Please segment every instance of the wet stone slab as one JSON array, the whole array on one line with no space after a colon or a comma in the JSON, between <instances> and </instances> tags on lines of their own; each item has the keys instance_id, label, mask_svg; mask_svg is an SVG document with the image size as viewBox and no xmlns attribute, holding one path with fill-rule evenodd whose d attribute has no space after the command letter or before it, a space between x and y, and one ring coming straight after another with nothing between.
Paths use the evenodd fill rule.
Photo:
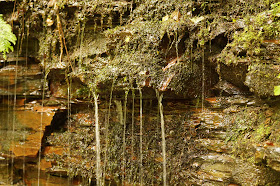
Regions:
<instances>
[{"instance_id":1,"label":"wet stone slab","mask_svg":"<svg viewBox=\"0 0 280 186\"><path fill-rule=\"evenodd\" d=\"M13 155L17 157L36 157L38 152L41 147L41 143L44 133L46 126L51 125L52 120L55 113L54 111L43 112L39 112L32 110L26 110L22 108L17 108L17 110L13 110L12 108L3 109L3 106L0 112L0 122L1 120L0 127L0 151L4 153L4 154Z\"/></svg>"},{"instance_id":2,"label":"wet stone slab","mask_svg":"<svg viewBox=\"0 0 280 186\"><path fill-rule=\"evenodd\" d=\"M43 91L43 87L47 88L47 83L44 87L44 81L42 73L41 68L38 64L25 64L25 63L17 65L12 62L10 63L0 64L4 66L0 69L0 95L6 96L8 95L41 96Z\"/></svg>"}]
</instances>

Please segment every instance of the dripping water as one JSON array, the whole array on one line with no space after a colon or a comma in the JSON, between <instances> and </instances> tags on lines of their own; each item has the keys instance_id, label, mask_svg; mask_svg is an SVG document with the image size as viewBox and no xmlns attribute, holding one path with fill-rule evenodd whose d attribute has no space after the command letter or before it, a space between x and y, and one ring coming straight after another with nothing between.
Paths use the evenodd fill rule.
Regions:
<instances>
[{"instance_id":1,"label":"dripping water","mask_svg":"<svg viewBox=\"0 0 280 186\"><path fill-rule=\"evenodd\" d=\"M26 46L25 61L25 66L27 72L28 69L28 51L29 41L28 43L29 35L29 26L27 23L27 33L26 38L27 36ZM26 173L25 170L25 155L23 158L23 178L24 178ZM24 138L26 138L25 134L26 130L24 127L23 137L23 141L25 144L26 139ZM27 99L27 95L25 92L24 98L25 102ZM27 85L25 82L24 87L24 88L27 92ZM24 153L22 154L25 154L25 145L24 148ZM25 81L27 81L27 77L26 76ZM24 102L24 106L25 108L25 104ZM29 24L29 19L28 22Z\"/></svg>"},{"instance_id":2,"label":"dripping water","mask_svg":"<svg viewBox=\"0 0 280 186\"><path fill-rule=\"evenodd\" d=\"M42 96L42 102L41 106L44 107L45 91L48 73L49 73L50 69L46 68L46 65L43 66L45 66L44 71L44 77L42 89L43 89ZM41 148L39 148L38 157L38 171L37 173L38 185L40 185L39 179L40 177L40 168L41 164L40 166L41 156ZM39 132L40 134L40 140L42 137L42 126L43 118L43 114L41 111L40 126L40 130L39 128L40 132ZM45 58L43 61L43 64L46 64ZM46 29L44 29L44 32L46 32ZM44 19L43 21L45 21Z\"/></svg>"},{"instance_id":3,"label":"dripping water","mask_svg":"<svg viewBox=\"0 0 280 186\"><path fill-rule=\"evenodd\" d=\"M110 122L111 109L112 99L113 91L115 80L115 78L113 78L113 80L111 88L109 101L108 110L107 121L105 123L105 148L104 163L103 174L104 172L103 179L103 185L105 185L106 171L107 159L108 143L108 130L110 129L108 129Z\"/></svg>"},{"instance_id":4,"label":"dripping water","mask_svg":"<svg viewBox=\"0 0 280 186\"><path fill-rule=\"evenodd\" d=\"M4 128L8 130L9 130L8 126L9 126L7 122L7 120L5 117L5 122L0 123L5 126L4 127ZM8 137L7 135L7 131L6 133L1 130L1 131L0 135L3 136L5 135L6 139ZM6 166L5 174L8 175L9 175L9 166ZM5 105L3 104L2 103L2 109L4 112L5 108ZM6 159L6 165L10 164L9 163L9 161L7 157ZM6 86L5 85L4 81L2 81L2 87ZM5 99L3 95L2 100L2 101L4 104ZM4 68L6 65L6 61L4 61ZM8 183L8 176L6 182ZM2 127L4 126L0 126Z\"/></svg>"},{"instance_id":5,"label":"dripping water","mask_svg":"<svg viewBox=\"0 0 280 186\"><path fill-rule=\"evenodd\" d=\"M123 113L122 102L119 100L114 100L116 106L116 110L118 114L118 118L119 120L120 126L123 126L124 125L124 121L123 117L124 117L123 115L124 111ZM122 168L123 164L119 165L122 166L119 168ZM123 163L123 162L124 161L120 162ZM123 173L124 175L124 172Z\"/></svg>"},{"instance_id":6,"label":"dripping water","mask_svg":"<svg viewBox=\"0 0 280 186\"><path fill-rule=\"evenodd\" d=\"M15 146L15 130L16 114L16 108L17 92L17 86L18 70L18 66L19 50L19 43L17 46L16 60L15 71L14 89L14 93L13 108L13 112L12 129L12 151L14 154ZM14 167L14 156L12 153L12 167ZM13 168L10 170L12 170L11 175L12 173L11 178L12 182L13 180ZM20 33L19 31L18 38L20 38Z\"/></svg>"},{"instance_id":7,"label":"dripping water","mask_svg":"<svg viewBox=\"0 0 280 186\"><path fill-rule=\"evenodd\" d=\"M84 35L85 25L86 21L83 22L81 37L80 35L81 39L80 40L80 47L79 51L80 49L79 54L80 52L79 59L79 69L81 69L82 59L82 51L83 41Z\"/></svg>"},{"instance_id":8,"label":"dripping water","mask_svg":"<svg viewBox=\"0 0 280 186\"><path fill-rule=\"evenodd\" d=\"M125 182L125 178L126 162L125 154L126 148L126 134L125 136L126 130L126 122L127 106L127 96L129 92L129 90L126 90L125 93L124 109L123 114L123 154L122 152L123 156L123 165L122 170L123 168L122 180L123 186Z\"/></svg>"},{"instance_id":9,"label":"dripping water","mask_svg":"<svg viewBox=\"0 0 280 186\"><path fill-rule=\"evenodd\" d=\"M140 185L142 186L143 184L143 103L142 92L141 88L139 88L140 104L140 148L139 146L140 150Z\"/></svg>"},{"instance_id":10,"label":"dripping water","mask_svg":"<svg viewBox=\"0 0 280 186\"><path fill-rule=\"evenodd\" d=\"M48 76L49 71L48 69L46 70L45 71L43 85L42 100L42 108L44 107L45 93L46 84L47 80L47 76ZM38 155L38 173L37 177L38 181L38 185L40 185L40 177L41 161L41 152L42 154L41 150L42 150L41 148L42 144L40 144ZM43 129L43 112L41 112L40 127L39 132L40 136L39 139L42 139L43 135L42 137L43 133L42 135Z\"/></svg>"},{"instance_id":11,"label":"dripping water","mask_svg":"<svg viewBox=\"0 0 280 186\"><path fill-rule=\"evenodd\" d=\"M158 90L156 92L158 100L158 105L160 113L161 130L162 143L162 147L163 163L163 185L166 186L167 184L167 178L166 161L166 149L165 132L165 127L163 111L162 98L163 100L163 94L160 94Z\"/></svg>"},{"instance_id":12,"label":"dripping water","mask_svg":"<svg viewBox=\"0 0 280 186\"><path fill-rule=\"evenodd\" d=\"M203 46L202 62L202 95L201 100L202 106L201 104L202 110L203 113L204 109L204 103L205 89L205 51Z\"/></svg>"},{"instance_id":13,"label":"dripping water","mask_svg":"<svg viewBox=\"0 0 280 186\"><path fill-rule=\"evenodd\" d=\"M96 174L97 186L100 186L102 182L101 182L102 177L101 162L100 154L101 154L100 142L100 138L99 123L98 118L99 120L98 111L98 96L95 91L93 94L94 98L95 110L95 126L96 142Z\"/></svg>"},{"instance_id":14,"label":"dripping water","mask_svg":"<svg viewBox=\"0 0 280 186\"><path fill-rule=\"evenodd\" d=\"M8 117L7 120L7 126L8 130L10 130L10 126L9 128L10 124L10 98L11 100L10 93L10 81L8 81L8 86L7 84L8 88L7 86L8 93L7 108ZM9 154L10 158L12 156L12 152L10 151L9 150ZM11 172L11 179L13 179L13 172ZM8 74L10 74L10 68L8 68ZM7 172L8 172L10 171L8 166L7 168ZM7 158L7 164L9 164L9 160ZM10 65L10 63L9 61L7 65ZM8 179L7 177L7 184L9 180Z\"/></svg>"},{"instance_id":15,"label":"dripping water","mask_svg":"<svg viewBox=\"0 0 280 186\"><path fill-rule=\"evenodd\" d=\"M67 109L68 107L67 112L67 130L70 130L71 126L71 107L70 100L71 96L72 80L71 78L67 78L67 74L65 74L65 76L67 84ZM67 154L67 158L69 161L68 166L68 170L70 170L70 166L71 152L70 148L71 146L72 141L70 140L73 138L68 138L68 143ZM70 185L70 177L68 177L68 185Z\"/></svg>"},{"instance_id":16,"label":"dripping water","mask_svg":"<svg viewBox=\"0 0 280 186\"><path fill-rule=\"evenodd\" d=\"M136 90L132 89L132 111L131 118L132 116L131 125L131 156L130 160L133 160L134 158L134 115L135 109L134 111L135 103L135 91ZM132 161L129 163L131 164L130 179L134 180L133 179L133 172L134 162Z\"/></svg>"}]
</instances>

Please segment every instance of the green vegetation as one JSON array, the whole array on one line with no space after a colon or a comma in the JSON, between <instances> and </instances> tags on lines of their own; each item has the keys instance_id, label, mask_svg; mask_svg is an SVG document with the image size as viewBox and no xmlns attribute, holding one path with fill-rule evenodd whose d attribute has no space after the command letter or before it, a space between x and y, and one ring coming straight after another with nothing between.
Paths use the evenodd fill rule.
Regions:
<instances>
[{"instance_id":1,"label":"green vegetation","mask_svg":"<svg viewBox=\"0 0 280 186\"><path fill-rule=\"evenodd\" d=\"M280 94L280 86L274 86L274 94L275 96L279 96Z\"/></svg>"},{"instance_id":2,"label":"green vegetation","mask_svg":"<svg viewBox=\"0 0 280 186\"><path fill-rule=\"evenodd\" d=\"M185 97L197 100L196 107L205 106L200 97L212 91L214 86L221 78L220 67L233 63L237 65L245 61L249 72L243 75L260 83L251 83L251 92L267 96L273 94L280 95L280 88L275 84L262 82L275 82L277 74L269 73L274 68L265 64L279 62L279 52L276 52L280 35L280 3L273 3L277 0L245 1L236 0L230 1L154 0L118 1L107 0L79 1L51 0L53 1L42 1L32 4L27 1L20 1L20 9L17 23L21 29L16 30L22 36L31 36L39 41L38 54L35 58L40 60L45 72L54 71L56 76L59 72L65 71L62 76L55 77L50 81L62 81L54 85L59 86L59 97L68 96L70 106L70 99L78 99L89 100L95 92L105 97L100 97L100 106L104 99L110 98L109 104L100 108L100 114L107 117L106 108L112 106L112 110L118 110L117 106L125 104L120 101L111 105L112 94L120 100L126 91L145 88L155 89L164 91L168 89ZM138 176L137 172L140 168L138 161L138 143L139 131L134 128L139 127L139 118L134 118L120 108L118 113L109 113L107 121L101 121L102 125L108 121L108 126L101 126L101 134L106 130L108 141L102 141L101 145L106 144L107 149L103 146L102 157L107 156L107 173L118 179L122 173L127 174L131 182L138 182ZM74 113L74 107L68 119L68 132L58 133L49 137L49 144L62 146L66 144L71 156L67 154L49 158L57 161L57 166L69 168L68 172L71 177L79 175L88 179L94 178L96 152L93 120L91 115L84 117L84 113ZM227 142L235 144L233 150L236 155L251 160L254 154L252 144L263 143L268 140L280 141L277 131L278 119L263 114L269 110L266 106L254 108L244 108L241 112L234 114L234 121L228 132ZM183 128L190 125L189 120L185 121L175 118L166 122L169 127L174 125L172 130L168 133L169 157L175 157L170 170L177 169L176 177L171 177L176 185L182 177L186 178L186 174L179 175L182 163L177 161L188 156L192 148L198 147L192 138L203 133L203 126ZM156 157L161 151L159 147L157 108L147 108L147 104L154 104L146 102L146 108L156 112L150 120L145 112L145 119L149 120L149 125L143 126L150 136L157 138L145 141L144 157L150 157L144 160L146 172L155 172L146 176L147 185L161 184L161 157ZM14 48L10 45L15 43L16 39L11 32L11 28L0 18L7 31L3 37L3 56ZM135 126L131 133L127 131L121 118L127 115L131 116L127 121L133 120ZM123 135L132 141L127 143L130 154L122 154L122 139L119 137ZM130 164L126 171L120 167L120 162L128 160ZM179 149L174 148L175 144L180 145ZM154 96L151 92L144 96ZM244 81L238 79L244 87ZM127 122L128 130L131 123ZM189 163L187 159L181 162ZM134 101L129 106L133 105L134 113ZM137 111L139 105L137 101Z\"/></svg>"},{"instance_id":3,"label":"green vegetation","mask_svg":"<svg viewBox=\"0 0 280 186\"><path fill-rule=\"evenodd\" d=\"M241 111L231 116L230 116L234 121L228 131L228 136L226 140L227 142L232 144L232 150L235 156L243 158L248 160L259 161L254 158L256 149L255 151L256 146L262 146L267 143L272 145L280 143L279 133L279 107L275 105L272 109L267 106L263 106L261 107L250 107L242 109ZM269 143L273 142L273 144Z\"/></svg>"},{"instance_id":4,"label":"green vegetation","mask_svg":"<svg viewBox=\"0 0 280 186\"><path fill-rule=\"evenodd\" d=\"M14 49L12 45L11 44L15 45L17 39L15 35L13 34L11 26L8 24L3 20L3 17L0 13L0 51L3 55L4 59L6 59L6 54L10 52L8 51L13 51Z\"/></svg>"},{"instance_id":5,"label":"green vegetation","mask_svg":"<svg viewBox=\"0 0 280 186\"><path fill-rule=\"evenodd\" d=\"M259 13L255 15L249 15L242 19L232 21L234 22L238 22L243 25L243 30L234 32L236 33L233 36L233 41L227 45L220 55L220 61L226 63L226 64L235 63L235 64L241 61L245 58L250 58L250 61L257 62L263 62L262 59L264 59L266 55L265 53L264 46L267 43L273 43L277 44L280 36L280 3L276 3L271 5L270 10L264 11Z\"/></svg>"}]
</instances>

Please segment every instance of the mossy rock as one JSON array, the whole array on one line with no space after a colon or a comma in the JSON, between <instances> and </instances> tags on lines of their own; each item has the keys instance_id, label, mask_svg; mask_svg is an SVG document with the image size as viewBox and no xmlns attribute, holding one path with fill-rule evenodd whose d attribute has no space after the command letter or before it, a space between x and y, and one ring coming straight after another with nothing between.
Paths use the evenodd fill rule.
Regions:
<instances>
[{"instance_id":1,"label":"mossy rock","mask_svg":"<svg viewBox=\"0 0 280 186\"><path fill-rule=\"evenodd\" d=\"M278 78L280 65L268 64L263 64L259 63L261 64L253 64L249 66L247 75L246 76L245 86L246 84L250 89L250 91L257 95L261 97L267 97L274 96L274 87L280 85L280 79Z\"/></svg>"}]
</instances>

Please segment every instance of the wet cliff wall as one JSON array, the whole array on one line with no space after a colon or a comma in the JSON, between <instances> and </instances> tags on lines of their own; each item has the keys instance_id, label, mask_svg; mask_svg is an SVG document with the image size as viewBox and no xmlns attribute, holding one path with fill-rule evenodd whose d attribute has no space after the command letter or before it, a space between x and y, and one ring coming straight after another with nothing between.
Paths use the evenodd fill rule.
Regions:
<instances>
[{"instance_id":1,"label":"wet cliff wall","mask_svg":"<svg viewBox=\"0 0 280 186\"><path fill-rule=\"evenodd\" d=\"M279 132L277 87L279 83L279 23L280 5L275 1L193 1L187 0L169 1L74 1L52 0L50 1L0 1L4 20L12 25L13 31L17 37L17 43L14 51L1 60L1 85L3 129L11 131L11 137L3 137L1 149L4 158L39 158L38 165L54 174L62 172L72 177L81 176L89 180L95 178L96 162L95 109L93 96L98 94L99 117L101 141L101 159L104 178L130 183L163 184L163 162L167 156L167 179L169 184L225 185L227 184L252 185L279 184ZM166 129L165 133L167 154L165 158L162 153L161 119L157 93L163 94L163 108Z\"/></svg>"}]
</instances>

